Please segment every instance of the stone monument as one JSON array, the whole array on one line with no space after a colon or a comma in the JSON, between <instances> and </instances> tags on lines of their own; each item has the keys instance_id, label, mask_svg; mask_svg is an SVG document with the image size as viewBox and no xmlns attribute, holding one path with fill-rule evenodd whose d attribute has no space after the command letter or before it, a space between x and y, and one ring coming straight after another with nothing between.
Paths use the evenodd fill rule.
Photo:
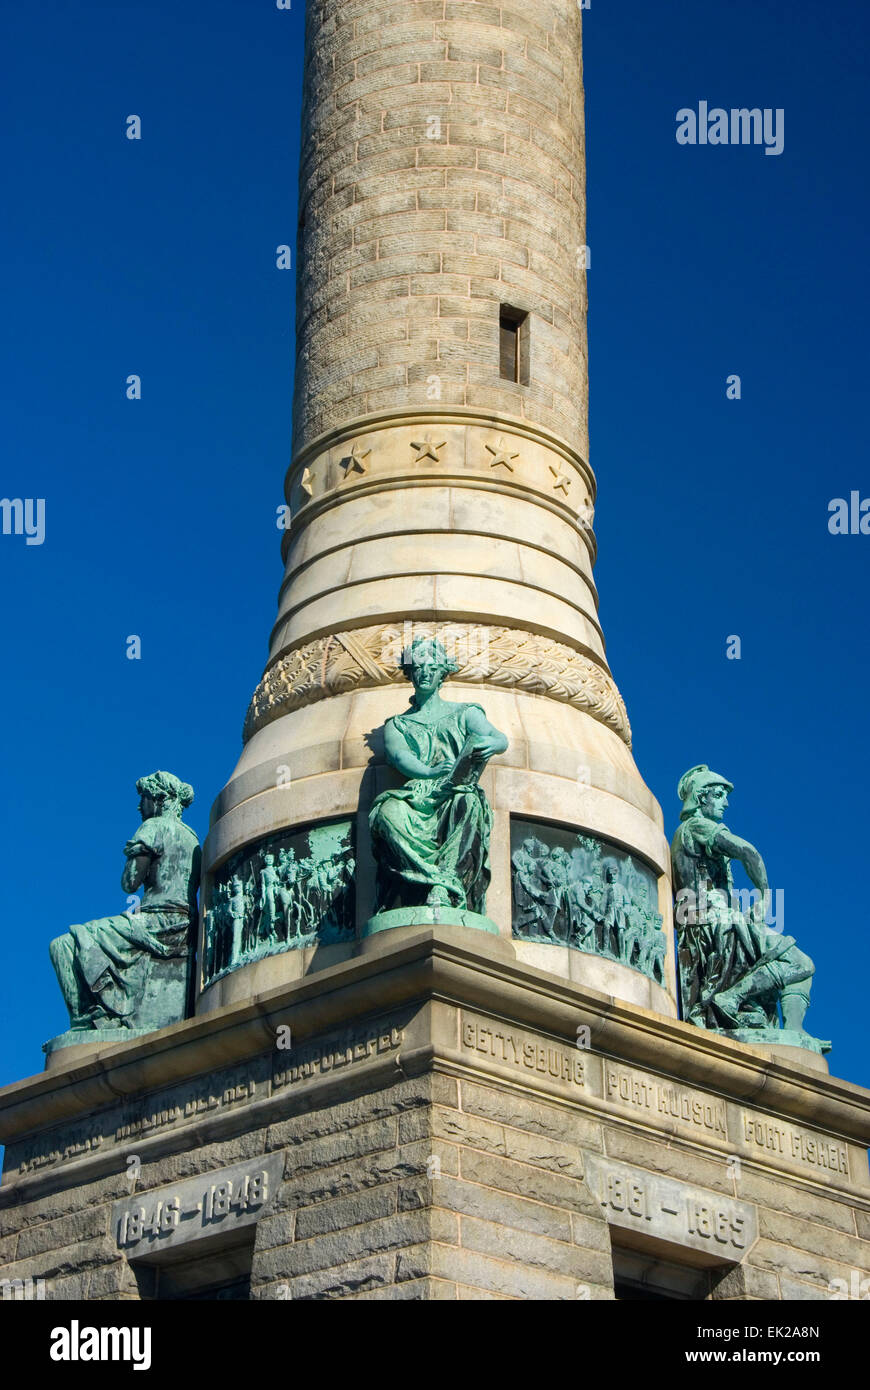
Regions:
<instances>
[{"instance_id":1,"label":"stone monument","mask_svg":"<svg viewBox=\"0 0 870 1390\"><path fill-rule=\"evenodd\" d=\"M595 480L588 461L584 134L580 10L575 0L505 0L497 6L424 0L309 0L300 181L294 444L286 485L285 572L265 670L248 709L241 757L215 804L203 854L195 990L188 1017L122 1042L93 1028L87 1051L53 1048L46 1071L0 1092L0 1136L8 1146L0 1199L0 1275L48 1280L49 1297L328 1299L820 1299L870 1266L870 1093L829 1075L821 1043L802 1033L810 960L718 899L679 923L684 1017L680 1019L671 853L660 808L635 767L626 712L606 659L593 573ZM678 887L727 892L730 859L749 852L716 820L725 779L708 784L692 769L675 860Z\"/></svg>"}]
</instances>

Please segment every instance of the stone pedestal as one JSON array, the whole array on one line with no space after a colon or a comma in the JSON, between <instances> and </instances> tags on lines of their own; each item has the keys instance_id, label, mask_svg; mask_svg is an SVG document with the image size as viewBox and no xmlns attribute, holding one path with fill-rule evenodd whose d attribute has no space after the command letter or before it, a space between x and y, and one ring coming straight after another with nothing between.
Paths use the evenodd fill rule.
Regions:
<instances>
[{"instance_id":1,"label":"stone pedestal","mask_svg":"<svg viewBox=\"0 0 870 1390\"><path fill-rule=\"evenodd\" d=\"M0 1091L0 1138L8 1145L0 1199L0 1279L43 1280L46 1299L174 1299L203 1295L263 1299L614 1299L648 1294L695 1299L821 1300L847 1296L870 1276L870 1092L805 1066L806 1058L766 1055L514 959L506 942L481 933L439 926L378 934L377 947L289 984L119 1046L85 1055Z\"/></svg>"}]
</instances>

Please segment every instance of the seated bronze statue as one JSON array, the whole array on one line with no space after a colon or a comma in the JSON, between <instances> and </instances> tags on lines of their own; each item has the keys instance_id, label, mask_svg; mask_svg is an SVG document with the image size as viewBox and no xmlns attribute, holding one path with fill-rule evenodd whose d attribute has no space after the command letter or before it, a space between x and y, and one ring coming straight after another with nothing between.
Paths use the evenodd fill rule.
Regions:
<instances>
[{"instance_id":1,"label":"seated bronze statue","mask_svg":"<svg viewBox=\"0 0 870 1390\"><path fill-rule=\"evenodd\" d=\"M753 845L732 833L722 822L733 784L700 764L684 774L677 790L683 804L680 825L672 841L672 858L683 1011L684 1018L700 1027L737 1036L743 1041L780 1041L823 1052L831 1047L803 1029L815 967L811 959L798 948L793 937L782 934L767 919L771 898L767 873L761 855ZM731 860L741 862L755 891L756 901L747 913L735 904Z\"/></svg>"},{"instance_id":2,"label":"seated bronze statue","mask_svg":"<svg viewBox=\"0 0 870 1390\"><path fill-rule=\"evenodd\" d=\"M403 787L381 793L374 801L369 818L373 849L378 865L378 912L397 906L442 905L483 915L490 876L489 853L492 811L477 781L489 758L507 749L508 739L490 724L480 704L444 701L439 690L446 677L457 669L439 641L419 637L403 652L402 669L415 687L409 710L386 721L384 743L387 761L408 779Z\"/></svg>"},{"instance_id":3,"label":"seated bronze statue","mask_svg":"<svg viewBox=\"0 0 870 1390\"><path fill-rule=\"evenodd\" d=\"M126 862L120 883L125 893L134 894L142 888L142 899L136 910L75 925L50 943L49 952L69 1012L71 1033L82 1032L82 1042L95 1031L122 1029L145 1033L185 1017L190 963L193 954L192 927L195 922L201 851L194 831L181 820L183 810L193 802L193 789L168 772L156 772L137 781L142 824L125 847Z\"/></svg>"}]
</instances>

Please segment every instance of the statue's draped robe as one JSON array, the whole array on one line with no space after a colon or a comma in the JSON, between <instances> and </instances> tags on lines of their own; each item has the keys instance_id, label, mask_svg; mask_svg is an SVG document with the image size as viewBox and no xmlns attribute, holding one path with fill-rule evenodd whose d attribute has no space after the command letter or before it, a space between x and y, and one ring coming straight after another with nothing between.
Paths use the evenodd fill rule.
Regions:
<instances>
[{"instance_id":1,"label":"statue's draped robe","mask_svg":"<svg viewBox=\"0 0 870 1390\"><path fill-rule=\"evenodd\" d=\"M379 866L379 910L386 908L398 892L403 906L423 903L433 888L445 889L451 906L483 914L490 877L489 844L493 815L484 795L473 779L454 784L447 775L434 779L412 778L400 789L383 792L374 801L368 818ZM428 767L442 761L455 762L472 731L467 723L470 710L484 712L478 704L451 704L449 710L437 722L427 723L414 713L395 716L389 724L402 738L411 753Z\"/></svg>"}]
</instances>

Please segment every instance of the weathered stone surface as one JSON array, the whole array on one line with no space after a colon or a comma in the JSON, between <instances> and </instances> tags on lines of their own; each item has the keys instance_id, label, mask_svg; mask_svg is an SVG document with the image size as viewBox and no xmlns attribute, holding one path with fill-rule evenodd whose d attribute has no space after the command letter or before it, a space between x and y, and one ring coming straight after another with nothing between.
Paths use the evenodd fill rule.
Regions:
<instances>
[{"instance_id":1,"label":"weathered stone surface","mask_svg":"<svg viewBox=\"0 0 870 1390\"><path fill-rule=\"evenodd\" d=\"M13 1263L3 1268L0 1278L42 1278L47 1281L82 1273L114 1261L117 1253L114 1240L109 1236L101 1237L69 1244L60 1249L44 1252L25 1258L19 1258Z\"/></svg>"},{"instance_id":2,"label":"weathered stone surface","mask_svg":"<svg viewBox=\"0 0 870 1390\"><path fill-rule=\"evenodd\" d=\"M753 1251L753 1264L760 1269L782 1276L793 1277L828 1292L829 1286L834 1279L850 1279L850 1267L817 1254L765 1239L759 1239Z\"/></svg>"},{"instance_id":3,"label":"weathered stone surface","mask_svg":"<svg viewBox=\"0 0 870 1390\"><path fill-rule=\"evenodd\" d=\"M364 1222L372 1221L395 1214L397 1210L398 1186L391 1184L386 1187L346 1198L324 1202L299 1210L296 1215L295 1238L301 1240L317 1235L337 1231ZM272 1232L272 1243L277 1245L284 1242L273 1237L278 1233Z\"/></svg>"},{"instance_id":4,"label":"weathered stone surface","mask_svg":"<svg viewBox=\"0 0 870 1390\"><path fill-rule=\"evenodd\" d=\"M460 1172L463 1179L552 1205L561 1206L569 1210L592 1211L592 1203L586 1187L579 1179L543 1168L469 1150L462 1150L460 1156Z\"/></svg>"},{"instance_id":5,"label":"weathered stone surface","mask_svg":"<svg viewBox=\"0 0 870 1390\"><path fill-rule=\"evenodd\" d=\"M856 1234L855 1219L858 1223L857 1234L870 1240L870 1219L864 1232L861 1228L861 1217L869 1215L858 1208L853 1208L843 1194L839 1200L833 1200L836 1194L822 1195L815 1186L811 1187L803 1183L777 1181L766 1175L755 1171L749 1164L744 1164L734 1178L733 1190L735 1195L757 1203L774 1211L800 1218L849 1235Z\"/></svg>"},{"instance_id":6,"label":"weathered stone surface","mask_svg":"<svg viewBox=\"0 0 870 1390\"><path fill-rule=\"evenodd\" d=\"M394 1283L389 1286L371 1289L349 1296L359 1301L454 1301L465 1296L454 1284L445 1280L424 1278L417 1280ZM475 1293L474 1297L491 1297L488 1295Z\"/></svg>"},{"instance_id":7,"label":"weathered stone surface","mask_svg":"<svg viewBox=\"0 0 870 1390\"><path fill-rule=\"evenodd\" d=\"M397 1280L417 1279L430 1275L489 1292L522 1299L573 1300L577 1295L577 1281L568 1276L526 1267L512 1261L496 1259L472 1250L433 1244L400 1252L397 1268Z\"/></svg>"},{"instance_id":8,"label":"weathered stone surface","mask_svg":"<svg viewBox=\"0 0 870 1390\"><path fill-rule=\"evenodd\" d=\"M826 1301L830 1299L830 1290L826 1288L821 1288L816 1284L793 1278L785 1274L780 1274L778 1281L779 1290L778 1294L772 1294L768 1297L778 1297L784 1301Z\"/></svg>"},{"instance_id":9,"label":"weathered stone surface","mask_svg":"<svg viewBox=\"0 0 870 1390\"><path fill-rule=\"evenodd\" d=\"M749 1299L777 1300L780 1296L779 1285L776 1275L767 1271L755 1268L751 1263L746 1263L729 1270L717 1278L712 1293L713 1300L736 1300L741 1301Z\"/></svg>"},{"instance_id":10,"label":"weathered stone surface","mask_svg":"<svg viewBox=\"0 0 870 1390\"><path fill-rule=\"evenodd\" d=\"M611 1245L610 1230L605 1220L575 1212L571 1212L572 1232L574 1243L591 1250L608 1251Z\"/></svg>"},{"instance_id":11,"label":"weathered stone surface","mask_svg":"<svg viewBox=\"0 0 870 1390\"><path fill-rule=\"evenodd\" d=\"M568 1242L572 1240L571 1215L556 1207L519 1197L491 1188L445 1176L426 1185L425 1195L429 1203L445 1207L466 1217L472 1217L494 1224L548 1237L554 1240ZM419 1194L419 1189L403 1185L400 1189L400 1203L409 1203ZM603 1222L597 1222L598 1227L603 1229Z\"/></svg>"},{"instance_id":12,"label":"weathered stone surface","mask_svg":"<svg viewBox=\"0 0 870 1390\"><path fill-rule=\"evenodd\" d=\"M269 1138L274 1147L286 1147L286 1159L285 1176L290 1177L324 1169L347 1158L394 1149L398 1141L397 1121L393 1118L375 1120L335 1134L304 1141L292 1147L292 1121L277 1128Z\"/></svg>"},{"instance_id":13,"label":"weathered stone surface","mask_svg":"<svg viewBox=\"0 0 870 1390\"><path fill-rule=\"evenodd\" d=\"M608 1157L633 1162L649 1170L684 1181L691 1182L732 1195L734 1190L733 1181L726 1162L726 1156L706 1155L693 1145L674 1143L670 1146L657 1141L644 1132L637 1132L630 1128L617 1128L607 1126L604 1131L605 1152Z\"/></svg>"},{"instance_id":14,"label":"weathered stone surface","mask_svg":"<svg viewBox=\"0 0 870 1390\"><path fill-rule=\"evenodd\" d=\"M53 1221L40 1223L22 1231L18 1242L17 1259L22 1260L29 1256L38 1255L48 1251L56 1251L62 1248L90 1238L104 1235L108 1232L110 1209L107 1205L89 1206L80 1211Z\"/></svg>"},{"instance_id":15,"label":"weathered stone surface","mask_svg":"<svg viewBox=\"0 0 870 1390\"><path fill-rule=\"evenodd\" d=\"M288 1277L276 1283L262 1285L252 1292L258 1298L298 1301L344 1298L378 1286L392 1286L395 1280L396 1255L380 1253L357 1261L352 1259L340 1265L295 1277ZM264 1277L273 1277L263 1269Z\"/></svg>"},{"instance_id":16,"label":"weathered stone surface","mask_svg":"<svg viewBox=\"0 0 870 1390\"><path fill-rule=\"evenodd\" d=\"M458 1171L458 1151L452 1146L436 1141L423 1141L363 1158L347 1160L330 1168L293 1176L291 1181L286 1181L276 1204L277 1210L297 1208L366 1190L384 1184L425 1178L431 1160L437 1160L442 1172L455 1175Z\"/></svg>"},{"instance_id":17,"label":"weathered stone surface","mask_svg":"<svg viewBox=\"0 0 870 1390\"><path fill-rule=\"evenodd\" d=\"M505 1129L506 1154L508 1158L571 1177L582 1179L584 1172L583 1158L577 1146L544 1136L531 1134L521 1131Z\"/></svg>"},{"instance_id":18,"label":"weathered stone surface","mask_svg":"<svg viewBox=\"0 0 870 1390\"><path fill-rule=\"evenodd\" d=\"M400 1248L430 1239L434 1221L438 1220L438 1238L456 1237L459 1225L453 1217L450 1222L439 1220L435 1210L398 1214L343 1230L324 1234L314 1239L298 1240L290 1245L260 1252L258 1258L258 1273L265 1279L280 1277L290 1278L365 1257L372 1253Z\"/></svg>"},{"instance_id":19,"label":"weathered stone surface","mask_svg":"<svg viewBox=\"0 0 870 1390\"><path fill-rule=\"evenodd\" d=\"M125 1166L106 1177L93 1180L82 1185L58 1182L55 1189L43 1195L41 1189L38 1195L30 1191L28 1184L6 1185L0 1186L0 1233L22 1230L41 1222L50 1222L91 1206L114 1201L130 1190Z\"/></svg>"},{"instance_id":20,"label":"weathered stone surface","mask_svg":"<svg viewBox=\"0 0 870 1390\"><path fill-rule=\"evenodd\" d=\"M593 1251L586 1247L571 1246L546 1237L466 1216L462 1221L462 1247L506 1261L514 1261L524 1268L566 1275L580 1282L589 1281L600 1283L612 1276L612 1261L609 1251Z\"/></svg>"},{"instance_id":21,"label":"weathered stone surface","mask_svg":"<svg viewBox=\"0 0 870 1390\"><path fill-rule=\"evenodd\" d=\"M498 1125L472 1115L444 1107L434 1107L430 1113L431 1132L433 1136L491 1153L507 1155L507 1142L503 1126Z\"/></svg>"},{"instance_id":22,"label":"weathered stone surface","mask_svg":"<svg viewBox=\"0 0 870 1390\"><path fill-rule=\"evenodd\" d=\"M803 1220L793 1216L762 1209L759 1214L759 1234L769 1240L791 1245L805 1252L844 1262L861 1269L870 1268L870 1241L849 1235L816 1222Z\"/></svg>"},{"instance_id":23,"label":"weathered stone surface","mask_svg":"<svg viewBox=\"0 0 870 1390\"><path fill-rule=\"evenodd\" d=\"M134 1272L127 1261L120 1257L112 1263L90 1273L87 1288L87 1299L112 1301L127 1297L138 1301L139 1294Z\"/></svg>"},{"instance_id":24,"label":"weathered stone surface","mask_svg":"<svg viewBox=\"0 0 870 1390\"><path fill-rule=\"evenodd\" d=\"M566 1133L566 1111L536 1099L532 1100L514 1092L481 1085L464 1079L461 1085L461 1102L463 1111L489 1119L511 1127L562 1140ZM573 1113L570 1120L570 1132L575 1141L586 1149L600 1150L602 1146L601 1126L584 1115Z\"/></svg>"},{"instance_id":25,"label":"weathered stone surface","mask_svg":"<svg viewBox=\"0 0 870 1390\"><path fill-rule=\"evenodd\" d=\"M55 1279L52 1284L50 1296L51 1301L71 1301L80 1302L89 1296L90 1280L95 1276L82 1273Z\"/></svg>"}]
</instances>

